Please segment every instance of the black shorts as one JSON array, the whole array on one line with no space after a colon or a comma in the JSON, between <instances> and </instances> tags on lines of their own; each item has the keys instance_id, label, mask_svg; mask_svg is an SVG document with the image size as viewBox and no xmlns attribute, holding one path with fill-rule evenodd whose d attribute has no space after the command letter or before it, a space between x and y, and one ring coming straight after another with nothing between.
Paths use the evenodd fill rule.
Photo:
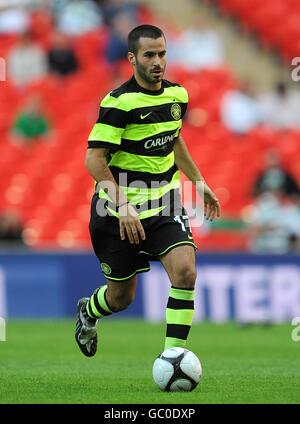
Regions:
<instances>
[{"instance_id":1,"label":"black shorts","mask_svg":"<svg viewBox=\"0 0 300 424\"><path fill-rule=\"evenodd\" d=\"M197 249L193 239L188 220L184 209L182 207L182 215L172 216L156 216L141 220L146 236L145 241L141 240L139 244L130 244L127 235L123 241L120 237L119 222L118 218L108 215L101 217L96 213L96 205L99 198L96 193L92 199L91 213L91 217L89 226L90 234L94 250L100 262L102 271L107 279L118 281L126 280L141 272L145 272L150 270L149 260L159 260L159 256L164 254L176 247L180 245L190 245Z\"/></svg>"}]
</instances>

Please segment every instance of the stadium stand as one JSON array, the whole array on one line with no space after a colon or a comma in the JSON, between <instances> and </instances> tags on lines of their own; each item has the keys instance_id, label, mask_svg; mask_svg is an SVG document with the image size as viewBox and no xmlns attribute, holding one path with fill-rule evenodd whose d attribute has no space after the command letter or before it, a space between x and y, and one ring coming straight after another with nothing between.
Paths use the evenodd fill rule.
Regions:
<instances>
[{"instance_id":1,"label":"stadium stand","mask_svg":"<svg viewBox=\"0 0 300 424\"><path fill-rule=\"evenodd\" d=\"M224 13L231 15L238 19L244 29L254 32L261 41L265 47L277 49L287 64L290 64L292 58L299 56L300 40L300 29L299 25L300 13L300 3L296 0L276 0L276 2L269 0L262 1L258 0L250 0L246 1L240 0L206 0L206 3L214 3L221 8Z\"/></svg>"},{"instance_id":2,"label":"stadium stand","mask_svg":"<svg viewBox=\"0 0 300 424\"><path fill-rule=\"evenodd\" d=\"M88 228L90 198L93 192L93 183L84 166L84 161L87 137L97 114L98 103L101 97L115 85L103 53L107 39L107 30L103 28L73 38L73 45L80 64L80 70L61 81L49 76L20 90L9 82L1 83L0 96L0 165L1 169L0 190L0 210L16 206L22 214L25 228L24 234L27 244L33 248L50 247L90 247ZM257 128L241 138L227 131L221 122L219 110L222 96L226 91L239 86L239 82L228 66L194 72L177 67L169 69L167 78L182 83L190 93L189 113L184 125L183 135L194 159L212 187L218 193L222 206L223 219L231 219L239 221L244 208L251 203L251 189L256 176L262 166L262 159L266 150L272 146L280 151L285 166L300 182L300 165L293 159L300 156L300 131L296 130L282 132L271 128ZM296 17L300 18L300 8L297 1L289 0L277 1L275 9L272 1L248 0L221 0L217 2L225 13L234 15L247 28L256 31L266 45L278 47L286 60L294 53L300 42L300 27L294 25ZM23 149L9 142L9 131L16 112L30 93L38 92L43 98L55 129L56 142L49 144L37 141L30 149ZM217 248L240 250L246 249L246 235L241 231L218 230L196 235L198 245L208 250ZM48 39L53 29L53 22L34 13L33 18L36 39L45 50L49 47ZM16 36L1 35L0 56L5 57L16 41ZM132 72L126 61L119 66L121 79L126 80ZM141 20L148 23L152 18L149 10L141 11ZM286 20L284 31L273 31L279 21ZM267 18L269 25L263 24Z\"/></svg>"}]
</instances>

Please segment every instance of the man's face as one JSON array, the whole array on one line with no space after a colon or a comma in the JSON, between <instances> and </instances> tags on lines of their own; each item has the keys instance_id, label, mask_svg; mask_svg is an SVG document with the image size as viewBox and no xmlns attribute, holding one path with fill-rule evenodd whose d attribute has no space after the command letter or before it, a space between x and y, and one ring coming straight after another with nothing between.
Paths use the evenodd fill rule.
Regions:
<instances>
[{"instance_id":1,"label":"man's face","mask_svg":"<svg viewBox=\"0 0 300 424\"><path fill-rule=\"evenodd\" d=\"M155 84L160 82L163 78L166 66L166 43L164 37L156 39L141 37L139 40L138 50L135 58L136 60L135 67L136 65L136 70L140 77L145 81L151 84Z\"/></svg>"}]
</instances>

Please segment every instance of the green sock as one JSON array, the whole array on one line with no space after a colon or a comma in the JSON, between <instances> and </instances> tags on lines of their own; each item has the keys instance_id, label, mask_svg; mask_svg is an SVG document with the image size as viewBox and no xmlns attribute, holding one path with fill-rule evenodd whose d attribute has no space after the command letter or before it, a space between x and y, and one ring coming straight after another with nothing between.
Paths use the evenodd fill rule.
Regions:
<instances>
[{"instance_id":1,"label":"green sock","mask_svg":"<svg viewBox=\"0 0 300 424\"><path fill-rule=\"evenodd\" d=\"M172 287L169 293L169 297L166 312L166 319L167 327L166 331L165 348L166 349L173 347L185 347L187 338L191 327L194 314L194 305L195 289L181 289Z\"/></svg>"},{"instance_id":2,"label":"green sock","mask_svg":"<svg viewBox=\"0 0 300 424\"><path fill-rule=\"evenodd\" d=\"M95 319L102 318L106 316L108 316L112 314L112 312L107 303L105 294L107 289L107 285L103 285L105 286L100 287L97 289L95 291L88 302L86 307L88 316Z\"/></svg>"}]
</instances>

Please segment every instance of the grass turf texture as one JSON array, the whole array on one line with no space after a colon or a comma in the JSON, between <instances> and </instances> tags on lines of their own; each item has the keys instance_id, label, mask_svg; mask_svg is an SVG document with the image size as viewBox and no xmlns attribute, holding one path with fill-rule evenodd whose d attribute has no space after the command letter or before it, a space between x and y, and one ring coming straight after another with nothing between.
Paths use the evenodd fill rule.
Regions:
<instances>
[{"instance_id":1,"label":"grass turf texture","mask_svg":"<svg viewBox=\"0 0 300 424\"><path fill-rule=\"evenodd\" d=\"M100 348L94 358L84 358L74 341L74 321L12 321L7 324L7 342L0 342L0 403L160 403L178 404L193 403L300 403L300 342L296 343L291 340L291 325L285 325L267 327L255 326L247 328L239 328L235 323L222 325L205 323L194 325L191 331L189 343L187 347L199 356L203 367L203 376L198 387L192 393L164 393L157 388L152 379L152 365L155 358L163 349L165 325L149 324L141 321L108 319L100 324Z\"/></svg>"}]
</instances>

